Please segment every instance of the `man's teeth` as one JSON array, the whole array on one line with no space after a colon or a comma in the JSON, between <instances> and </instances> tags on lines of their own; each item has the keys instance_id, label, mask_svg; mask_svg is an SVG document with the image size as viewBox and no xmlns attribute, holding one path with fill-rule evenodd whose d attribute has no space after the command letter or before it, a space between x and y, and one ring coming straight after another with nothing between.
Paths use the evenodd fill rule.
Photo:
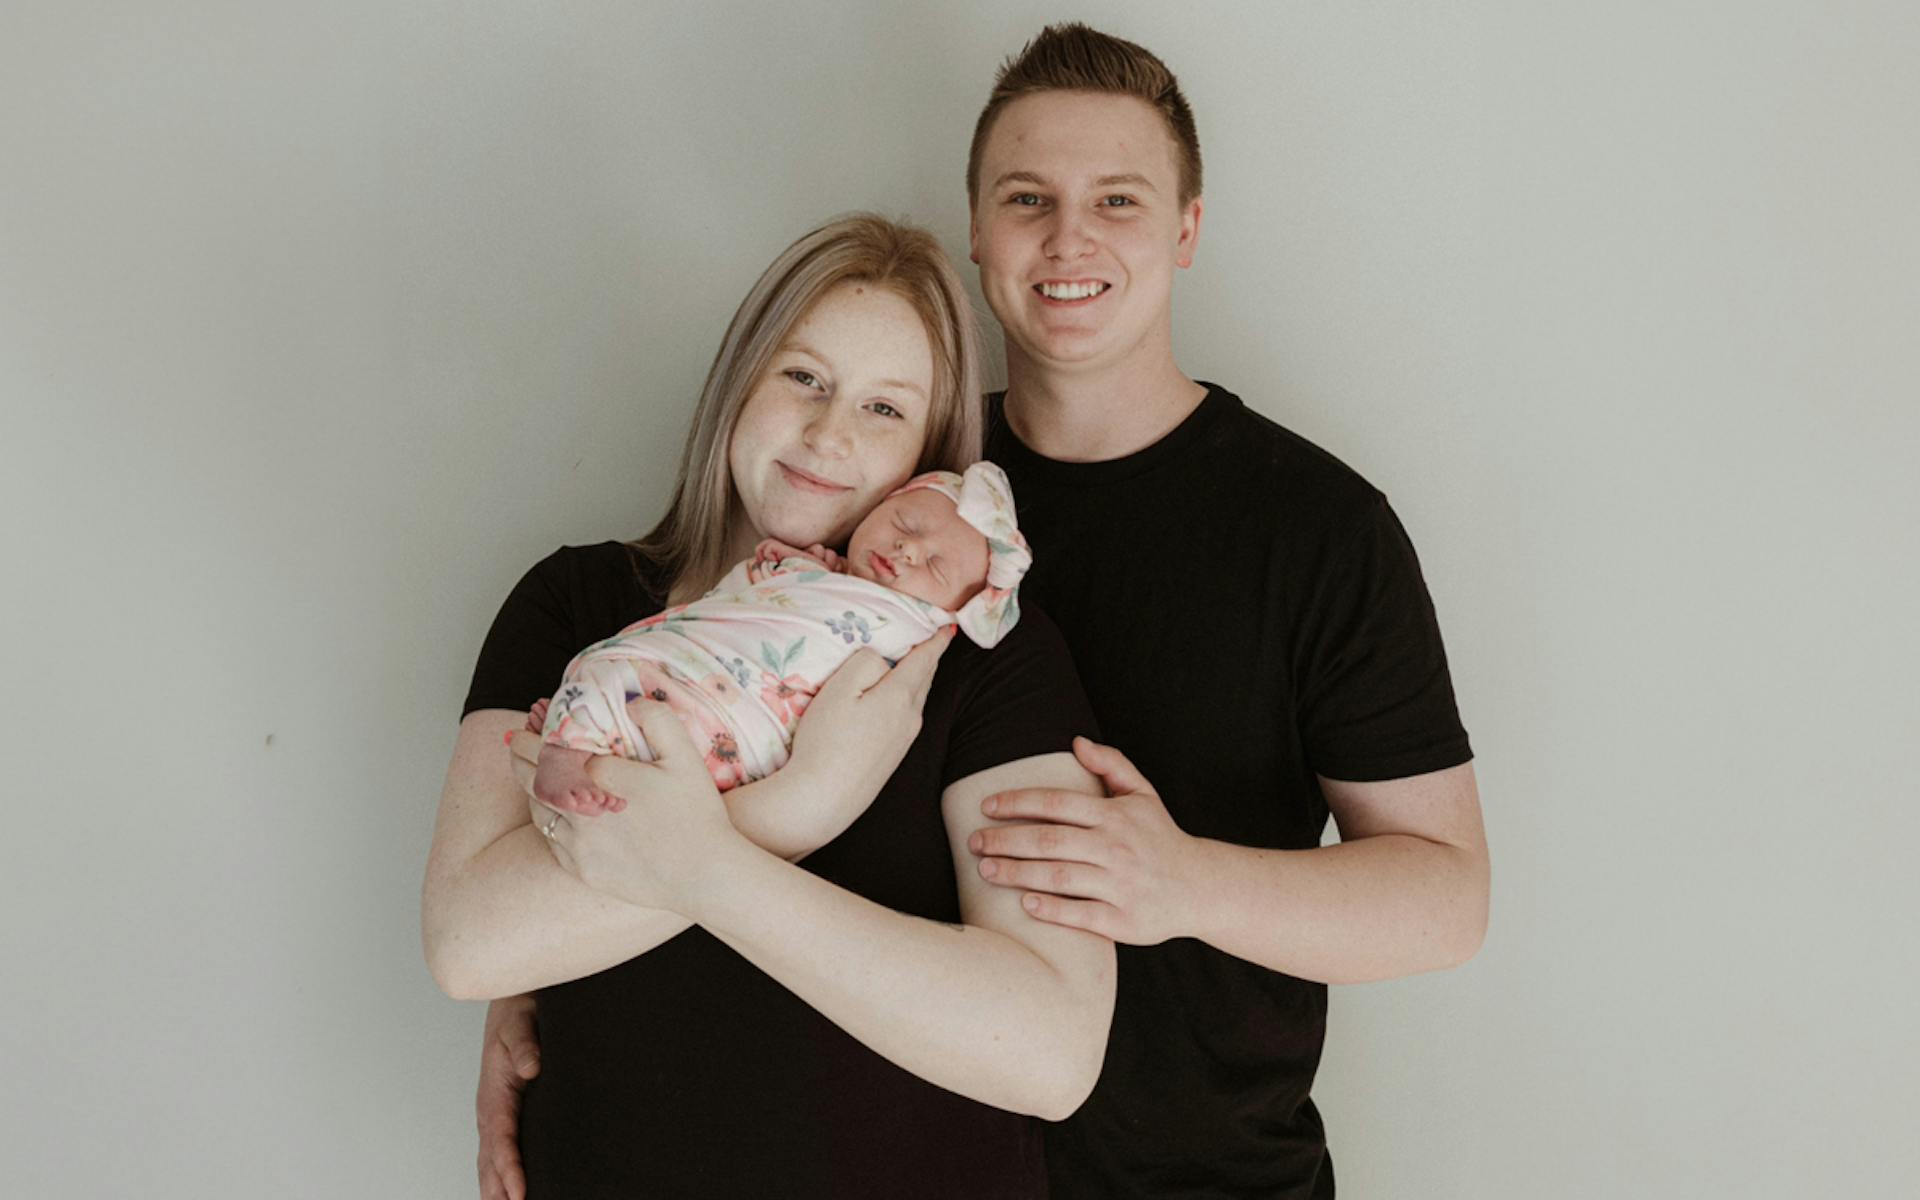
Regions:
<instances>
[{"instance_id":1,"label":"man's teeth","mask_svg":"<svg viewBox=\"0 0 1920 1200\"><path fill-rule=\"evenodd\" d=\"M1102 282L1070 283L1069 284L1043 283L1039 285L1040 291L1048 298L1059 300L1078 300L1097 295L1106 290L1108 285Z\"/></svg>"}]
</instances>

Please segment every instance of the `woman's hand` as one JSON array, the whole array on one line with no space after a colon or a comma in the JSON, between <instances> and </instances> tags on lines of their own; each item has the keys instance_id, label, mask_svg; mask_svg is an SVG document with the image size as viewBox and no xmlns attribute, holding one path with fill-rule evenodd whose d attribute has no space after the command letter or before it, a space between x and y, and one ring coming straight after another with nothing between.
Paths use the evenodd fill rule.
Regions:
<instances>
[{"instance_id":1,"label":"woman's hand","mask_svg":"<svg viewBox=\"0 0 1920 1200\"><path fill-rule=\"evenodd\" d=\"M921 727L921 712L937 666L955 632L951 627L917 647L890 669L883 657L868 649L856 653L831 676L801 715L790 762L768 779L732 790L724 797L734 826L754 842L784 858L801 859L839 836L867 809L901 761ZM529 798L531 819L542 830L555 813L531 800L532 783L542 742L537 732L521 729L510 738L512 768L516 779ZM649 793L652 777L627 771L611 790L630 799ZM596 758L594 770L620 771Z\"/></svg>"},{"instance_id":2,"label":"woman's hand","mask_svg":"<svg viewBox=\"0 0 1920 1200\"><path fill-rule=\"evenodd\" d=\"M900 763L921 728L921 715L938 663L953 638L953 626L917 646L890 669L881 655L864 648L839 667L808 704L797 725L791 759L780 773L795 772L805 783L805 827L801 839L813 850L837 837L869 806Z\"/></svg>"},{"instance_id":3,"label":"woman's hand","mask_svg":"<svg viewBox=\"0 0 1920 1200\"><path fill-rule=\"evenodd\" d=\"M635 905L672 911L689 917L702 888L711 883L728 851L745 846L745 840L734 828L700 752L668 705L647 701L632 705L635 721L657 757L647 764L611 756L594 756L587 767L596 787L627 799L625 810L589 816L565 814L535 804L534 818L562 868L596 890Z\"/></svg>"}]
</instances>

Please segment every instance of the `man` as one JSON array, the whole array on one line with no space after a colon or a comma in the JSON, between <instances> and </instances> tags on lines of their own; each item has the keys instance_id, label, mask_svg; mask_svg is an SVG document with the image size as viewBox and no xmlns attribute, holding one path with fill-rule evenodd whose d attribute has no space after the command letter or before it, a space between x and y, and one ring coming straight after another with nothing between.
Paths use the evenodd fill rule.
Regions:
<instances>
[{"instance_id":1,"label":"man","mask_svg":"<svg viewBox=\"0 0 1920 1200\"><path fill-rule=\"evenodd\" d=\"M1172 275L1192 263L1202 223L1201 162L1193 118L1172 74L1147 50L1078 25L1049 27L1005 67L977 125L970 158L971 248L986 299L1007 335L1008 391L996 402L988 455L1009 471L1036 561L1025 590L1065 631L1109 747L1082 741L1075 752L1107 785L1111 800L1034 790L987 798L988 814L1032 823L984 830L972 845L983 878L1020 891L1033 918L1094 930L1119 943L1119 993L1103 1075L1084 1107L1048 1131L1046 1150L1056 1196L1332 1196L1333 1172L1310 1089L1323 1041L1327 983L1382 979L1454 965L1476 952L1486 924L1488 865L1468 742L1457 717L1441 641L1412 547L1381 493L1322 451L1178 369L1171 344ZM523 1002L490 1010L481 1088L483 1192L513 1176L512 1108L533 1054ZM1329 814L1343 840L1319 846Z\"/></svg>"}]
</instances>

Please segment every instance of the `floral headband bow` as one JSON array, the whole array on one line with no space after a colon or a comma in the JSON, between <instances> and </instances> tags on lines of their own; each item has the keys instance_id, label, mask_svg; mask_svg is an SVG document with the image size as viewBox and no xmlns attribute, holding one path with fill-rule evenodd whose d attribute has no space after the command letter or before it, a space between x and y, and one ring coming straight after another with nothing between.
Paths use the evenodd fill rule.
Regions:
<instances>
[{"instance_id":1,"label":"floral headband bow","mask_svg":"<svg viewBox=\"0 0 1920 1200\"><path fill-rule=\"evenodd\" d=\"M989 649L998 643L1018 622L1017 587L1032 564L1032 553L1018 528L1011 487L1003 470L989 461L980 461L967 468L964 474L936 470L916 476L892 492L889 497L928 487L953 501L961 518L985 535L990 553L986 587L962 606L954 616L959 626L976 644Z\"/></svg>"}]
</instances>

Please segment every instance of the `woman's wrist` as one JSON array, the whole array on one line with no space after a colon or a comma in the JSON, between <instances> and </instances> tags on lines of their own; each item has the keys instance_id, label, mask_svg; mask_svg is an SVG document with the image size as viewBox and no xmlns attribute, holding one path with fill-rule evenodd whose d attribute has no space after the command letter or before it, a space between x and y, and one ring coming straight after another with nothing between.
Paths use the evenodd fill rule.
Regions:
<instances>
[{"instance_id":1,"label":"woman's wrist","mask_svg":"<svg viewBox=\"0 0 1920 1200\"><path fill-rule=\"evenodd\" d=\"M738 908L743 890L750 890L759 874L770 863L786 863L781 857L761 847L734 830L729 836L716 840L698 869L687 873L677 884L670 908L686 919L704 926Z\"/></svg>"}]
</instances>

